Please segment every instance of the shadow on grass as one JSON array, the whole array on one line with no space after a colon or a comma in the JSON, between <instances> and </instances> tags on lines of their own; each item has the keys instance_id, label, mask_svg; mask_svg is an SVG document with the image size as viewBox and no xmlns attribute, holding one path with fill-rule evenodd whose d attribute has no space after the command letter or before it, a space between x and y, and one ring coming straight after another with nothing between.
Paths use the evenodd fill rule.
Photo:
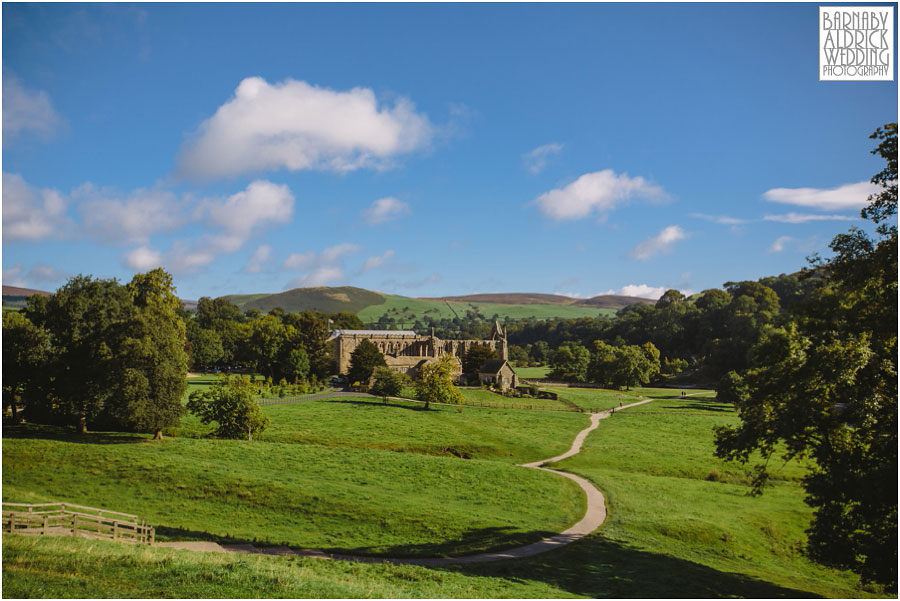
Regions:
<instances>
[{"instance_id":1,"label":"shadow on grass","mask_svg":"<svg viewBox=\"0 0 900 601\"><path fill-rule=\"evenodd\" d=\"M552 551L524 559L482 564L465 564L443 567L439 569L463 574L507 579L515 582L540 581L575 595L583 595L593 598L710 598L733 597L766 598L817 598L821 596L805 591L787 588L744 575L720 571L694 562L657 553L632 549L594 534L557 551Z\"/></svg>"},{"instance_id":2,"label":"shadow on grass","mask_svg":"<svg viewBox=\"0 0 900 601\"><path fill-rule=\"evenodd\" d=\"M3 438L10 439L34 439L51 440L84 444L133 444L148 441L151 437L145 434L113 432L89 432L85 434L78 434L73 428L69 427L34 424L27 424L11 425L3 424Z\"/></svg>"},{"instance_id":3,"label":"shadow on grass","mask_svg":"<svg viewBox=\"0 0 900 601\"><path fill-rule=\"evenodd\" d=\"M413 559L418 558L437 558L472 555L485 552L500 551L530 544L558 533L545 531L515 531L509 527L490 527L470 530L455 539L432 543L406 544L391 546L372 546L332 548L321 549L329 553L345 555L357 555L375 558Z\"/></svg>"},{"instance_id":4,"label":"shadow on grass","mask_svg":"<svg viewBox=\"0 0 900 601\"><path fill-rule=\"evenodd\" d=\"M714 412L726 412L733 413L734 409L732 406L719 403L710 402L709 404L695 402L691 404L676 406L668 406L662 407L663 409L686 410L698 410Z\"/></svg>"},{"instance_id":5,"label":"shadow on grass","mask_svg":"<svg viewBox=\"0 0 900 601\"><path fill-rule=\"evenodd\" d=\"M329 401L327 402L332 403L349 404L353 405L372 406L391 407L416 411L426 411L425 406L420 404L412 405L401 404L400 402L389 400L384 403L380 397L371 397L371 400L365 400L367 397L357 397L353 399L342 398ZM436 410L433 408L428 408L429 411Z\"/></svg>"}]
</instances>

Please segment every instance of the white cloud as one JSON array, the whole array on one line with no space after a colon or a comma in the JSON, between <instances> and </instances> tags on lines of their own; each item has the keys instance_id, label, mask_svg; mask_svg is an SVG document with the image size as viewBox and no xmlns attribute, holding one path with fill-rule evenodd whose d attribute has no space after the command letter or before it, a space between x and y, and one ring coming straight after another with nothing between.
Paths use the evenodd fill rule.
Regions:
<instances>
[{"instance_id":1,"label":"white cloud","mask_svg":"<svg viewBox=\"0 0 900 601\"><path fill-rule=\"evenodd\" d=\"M2 130L4 147L23 132L31 132L43 139L48 139L61 127L62 121L54 109L47 93L39 90L30 90L24 87L18 78L4 69L2 85Z\"/></svg>"},{"instance_id":2,"label":"white cloud","mask_svg":"<svg viewBox=\"0 0 900 601\"><path fill-rule=\"evenodd\" d=\"M641 242L628 255L637 260L647 260L654 256L666 253L670 251L673 244L690 236L679 226L673 225L667 227L660 231L658 235Z\"/></svg>"},{"instance_id":3,"label":"white cloud","mask_svg":"<svg viewBox=\"0 0 900 601\"><path fill-rule=\"evenodd\" d=\"M355 253L361 248L357 245L350 243L342 243L325 249L317 255L313 252L291 254L285 261L283 265L285 269L303 269L307 272L288 282L285 289L310 286L322 286L345 279L345 275L343 262L344 258Z\"/></svg>"},{"instance_id":4,"label":"white cloud","mask_svg":"<svg viewBox=\"0 0 900 601\"><path fill-rule=\"evenodd\" d=\"M597 294L600 295L614 295L638 297L643 298L647 298L655 300L661 297L669 288L663 287L654 287L644 284L630 284L618 289L611 289Z\"/></svg>"},{"instance_id":5,"label":"white cloud","mask_svg":"<svg viewBox=\"0 0 900 601\"><path fill-rule=\"evenodd\" d=\"M557 220L576 219L586 217L592 212L603 214L626 202L632 198L663 199L667 196L661 187L649 183L641 177L630 178L625 174L618 175L610 169L583 175L562 189L555 189L540 195L534 201L545 215Z\"/></svg>"},{"instance_id":6,"label":"white cloud","mask_svg":"<svg viewBox=\"0 0 900 601\"><path fill-rule=\"evenodd\" d=\"M525 166L531 173L536 174L540 172L545 168L548 161L551 157L559 153L563 149L563 145L559 143L552 143L540 146L527 153L522 156L523 162Z\"/></svg>"},{"instance_id":7,"label":"white cloud","mask_svg":"<svg viewBox=\"0 0 900 601\"><path fill-rule=\"evenodd\" d=\"M32 188L20 175L3 172L2 177L2 208L3 242L34 241L61 234L60 230L68 226L69 222L65 215L66 202L63 196L55 190Z\"/></svg>"},{"instance_id":8,"label":"white cloud","mask_svg":"<svg viewBox=\"0 0 900 601\"><path fill-rule=\"evenodd\" d=\"M790 236L781 236L775 240L769 248L767 252L773 253L782 252L785 248L786 245L794 240L794 238Z\"/></svg>"},{"instance_id":9,"label":"white cloud","mask_svg":"<svg viewBox=\"0 0 900 601\"><path fill-rule=\"evenodd\" d=\"M270 260L273 250L271 246L267 244L262 244L256 249L249 259L243 270L246 273L254 274L262 272L266 263Z\"/></svg>"},{"instance_id":10,"label":"white cloud","mask_svg":"<svg viewBox=\"0 0 900 601\"><path fill-rule=\"evenodd\" d=\"M272 85L259 77L248 77L239 84L233 97L219 108L214 115L201 124L193 139L183 147L178 160L182 172L188 176L207 177L233 176L243 173L277 169L299 170L312 169L345 172L367 167L380 168L388 167L393 157L427 146L435 130L425 115L417 113L409 99L400 98L391 106L380 106L372 89L359 87L341 92L290 79Z\"/></svg>"},{"instance_id":11,"label":"white cloud","mask_svg":"<svg viewBox=\"0 0 900 601\"><path fill-rule=\"evenodd\" d=\"M388 280L384 281L380 284L380 288L387 290L408 289L417 289L430 284L440 282L442 278L438 273L432 273L429 275L420 279L404 281L392 280Z\"/></svg>"},{"instance_id":12,"label":"white cloud","mask_svg":"<svg viewBox=\"0 0 900 601\"><path fill-rule=\"evenodd\" d=\"M146 244L154 233L176 230L188 221L184 211L184 202L170 191L159 189L136 189L123 198L119 198L120 194L108 189L102 189L90 183L85 183L72 192L72 198L79 202L78 210L81 215L86 232L101 242L135 244Z\"/></svg>"},{"instance_id":13,"label":"white cloud","mask_svg":"<svg viewBox=\"0 0 900 601\"><path fill-rule=\"evenodd\" d=\"M170 271L177 274L194 272L212 263L218 256L238 252L251 237L270 224L289 222L293 213L294 197L287 186L274 184L263 179L249 183L246 189L221 200L209 199L202 201L192 215L192 219L220 228L192 240L180 240L173 243L170 249L163 254L148 249L145 245L126 254L124 258L126 265L132 268L154 262L164 265Z\"/></svg>"},{"instance_id":14,"label":"white cloud","mask_svg":"<svg viewBox=\"0 0 900 601\"><path fill-rule=\"evenodd\" d=\"M399 218L410 213L409 205L393 197L386 197L375 200L369 208L363 211L363 216L368 224L374 225Z\"/></svg>"},{"instance_id":15,"label":"white cloud","mask_svg":"<svg viewBox=\"0 0 900 601\"><path fill-rule=\"evenodd\" d=\"M766 191L762 197L768 201L794 205L822 210L839 210L855 208L861 208L867 205L869 196L882 190L880 186L867 182L852 183L829 189L803 188L777 188Z\"/></svg>"},{"instance_id":16,"label":"white cloud","mask_svg":"<svg viewBox=\"0 0 900 601\"><path fill-rule=\"evenodd\" d=\"M2 270L2 276L3 284L5 285L17 287L28 288L27 283L24 277L24 269L21 264L16 264L10 268L6 268Z\"/></svg>"},{"instance_id":17,"label":"white cloud","mask_svg":"<svg viewBox=\"0 0 900 601\"><path fill-rule=\"evenodd\" d=\"M146 246L141 246L125 254L124 259L125 266L137 272L141 272L153 269L162 265L162 254Z\"/></svg>"},{"instance_id":18,"label":"white cloud","mask_svg":"<svg viewBox=\"0 0 900 601\"><path fill-rule=\"evenodd\" d=\"M293 253L287 257L282 266L286 269L292 270L308 266L312 264L315 258L315 253L311 252L305 253Z\"/></svg>"},{"instance_id":19,"label":"white cloud","mask_svg":"<svg viewBox=\"0 0 900 601\"><path fill-rule=\"evenodd\" d=\"M41 264L35 264L26 272L21 264L16 263L13 267L2 270L2 277L4 285L28 288L41 288L42 285L59 283L67 277L65 273L57 269L47 265Z\"/></svg>"},{"instance_id":20,"label":"white cloud","mask_svg":"<svg viewBox=\"0 0 900 601\"><path fill-rule=\"evenodd\" d=\"M206 212L210 221L220 226L229 234L239 237L249 237L252 231L269 223L288 223L292 218L295 199L288 186L275 184L265 180L256 180L248 185L246 189L233 195L222 201L206 201L200 211Z\"/></svg>"},{"instance_id":21,"label":"white cloud","mask_svg":"<svg viewBox=\"0 0 900 601\"><path fill-rule=\"evenodd\" d=\"M841 221L849 221L858 219L858 217L838 215L828 215L802 214L791 212L790 213L777 215L765 215L762 220L784 223L796 224L814 221L832 220Z\"/></svg>"},{"instance_id":22,"label":"white cloud","mask_svg":"<svg viewBox=\"0 0 900 601\"><path fill-rule=\"evenodd\" d=\"M338 266L333 266L325 265L316 268L312 271L290 281L285 288L286 290L299 287L305 287L324 286L344 279L344 272L342 268Z\"/></svg>"},{"instance_id":23,"label":"white cloud","mask_svg":"<svg viewBox=\"0 0 900 601\"><path fill-rule=\"evenodd\" d=\"M362 274L372 269L378 268L393 257L395 253L393 250L387 250L382 256L374 256L367 258L362 267L361 272Z\"/></svg>"},{"instance_id":24,"label":"white cloud","mask_svg":"<svg viewBox=\"0 0 900 601\"><path fill-rule=\"evenodd\" d=\"M689 216L719 224L730 225L739 225L747 223L753 220L751 220L724 216L711 215L699 213L693 213Z\"/></svg>"},{"instance_id":25,"label":"white cloud","mask_svg":"<svg viewBox=\"0 0 900 601\"><path fill-rule=\"evenodd\" d=\"M324 249L320 255L319 260L320 263L329 264L339 260L348 255L356 253L360 248L358 245L350 243L343 243Z\"/></svg>"}]
</instances>

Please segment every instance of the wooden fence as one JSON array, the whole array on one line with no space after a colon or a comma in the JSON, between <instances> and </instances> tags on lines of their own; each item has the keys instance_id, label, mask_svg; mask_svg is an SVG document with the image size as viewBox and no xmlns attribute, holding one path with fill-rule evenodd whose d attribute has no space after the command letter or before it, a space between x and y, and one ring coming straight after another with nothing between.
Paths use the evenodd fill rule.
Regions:
<instances>
[{"instance_id":1,"label":"wooden fence","mask_svg":"<svg viewBox=\"0 0 900 601\"><path fill-rule=\"evenodd\" d=\"M78 536L93 538L106 538L119 541L153 544L155 537L155 529L137 516L119 512L67 503L24 504L2 502L2 532L7 533L34 535Z\"/></svg>"}]
</instances>

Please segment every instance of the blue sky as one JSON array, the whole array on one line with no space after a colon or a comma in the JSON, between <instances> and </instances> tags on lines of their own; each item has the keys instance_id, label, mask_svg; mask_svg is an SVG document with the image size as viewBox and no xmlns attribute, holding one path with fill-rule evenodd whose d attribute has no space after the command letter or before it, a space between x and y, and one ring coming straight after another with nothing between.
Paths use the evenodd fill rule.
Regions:
<instances>
[{"instance_id":1,"label":"blue sky","mask_svg":"<svg viewBox=\"0 0 900 601\"><path fill-rule=\"evenodd\" d=\"M655 297L669 287L689 292L800 269L811 252L826 252L829 239L853 225L868 227L857 215L883 162L869 154L873 129L897 118L897 82L818 82L817 4L525 4L310 4L98 4L3 4L3 283L52 290L77 273L123 279L161 264L172 273L182 298L282 290L307 285L351 285L410 297L488 292L538 292L588 296L611 292Z\"/></svg>"}]
</instances>

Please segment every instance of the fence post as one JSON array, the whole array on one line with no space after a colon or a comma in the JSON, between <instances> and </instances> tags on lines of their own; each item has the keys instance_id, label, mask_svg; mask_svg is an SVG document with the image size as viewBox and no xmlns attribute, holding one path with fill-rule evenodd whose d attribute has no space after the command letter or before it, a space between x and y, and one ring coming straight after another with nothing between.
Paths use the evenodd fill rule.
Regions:
<instances>
[{"instance_id":1,"label":"fence post","mask_svg":"<svg viewBox=\"0 0 900 601\"><path fill-rule=\"evenodd\" d=\"M45 515L43 518L42 531L42 535L46 535L47 533L47 529L49 516Z\"/></svg>"},{"instance_id":2,"label":"fence post","mask_svg":"<svg viewBox=\"0 0 900 601\"><path fill-rule=\"evenodd\" d=\"M73 519L73 536L77 536L78 526L78 516L74 514Z\"/></svg>"},{"instance_id":3,"label":"fence post","mask_svg":"<svg viewBox=\"0 0 900 601\"><path fill-rule=\"evenodd\" d=\"M10 533L14 533L15 527L15 514L10 514L10 518L9 522L10 526Z\"/></svg>"},{"instance_id":4,"label":"fence post","mask_svg":"<svg viewBox=\"0 0 900 601\"><path fill-rule=\"evenodd\" d=\"M114 519L113 524L113 540L117 540L118 536L118 521Z\"/></svg>"}]
</instances>

